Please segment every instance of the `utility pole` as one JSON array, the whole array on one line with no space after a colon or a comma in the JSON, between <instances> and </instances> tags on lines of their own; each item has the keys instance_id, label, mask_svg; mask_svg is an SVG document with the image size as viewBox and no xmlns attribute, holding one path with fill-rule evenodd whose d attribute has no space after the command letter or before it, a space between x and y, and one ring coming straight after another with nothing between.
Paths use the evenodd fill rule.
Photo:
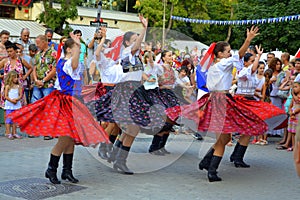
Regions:
<instances>
[{"instance_id":1,"label":"utility pole","mask_svg":"<svg viewBox=\"0 0 300 200\"><path fill-rule=\"evenodd\" d=\"M165 23L166 19L165 21L166 9L166 4L167 0L163 0L163 5L164 9L163 14L163 27L162 42L162 51L164 49L165 45Z\"/></svg>"}]
</instances>

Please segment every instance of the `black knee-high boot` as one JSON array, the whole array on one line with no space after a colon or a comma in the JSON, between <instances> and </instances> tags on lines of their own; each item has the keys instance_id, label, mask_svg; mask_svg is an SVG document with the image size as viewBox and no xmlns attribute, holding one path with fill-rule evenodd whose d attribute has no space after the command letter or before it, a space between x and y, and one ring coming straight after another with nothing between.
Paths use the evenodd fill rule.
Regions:
<instances>
[{"instance_id":1,"label":"black knee-high boot","mask_svg":"<svg viewBox=\"0 0 300 200\"><path fill-rule=\"evenodd\" d=\"M162 137L161 142L160 140L159 148L162 153L166 154L170 154L170 152L165 149L165 146L168 138L170 134L164 134Z\"/></svg>"},{"instance_id":2,"label":"black knee-high boot","mask_svg":"<svg viewBox=\"0 0 300 200\"><path fill-rule=\"evenodd\" d=\"M148 152L154 155L159 155L161 156L165 154L159 150L160 148L160 143L162 139L162 136L156 135L154 135L153 138L152 143L148 151L150 151Z\"/></svg>"},{"instance_id":3,"label":"black knee-high boot","mask_svg":"<svg viewBox=\"0 0 300 200\"><path fill-rule=\"evenodd\" d=\"M222 180L221 178L217 176L217 170L222 159L222 157L216 156L212 156L210 164L208 170L208 176L209 182L221 181Z\"/></svg>"},{"instance_id":4,"label":"black knee-high boot","mask_svg":"<svg viewBox=\"0 0 300 200\"><path fill-rule=\"evenodd\" d=\"M108 157L107 161L110 163L115 161L116 157L117 154L122 145L122 142L121 141L117 139L114 144L111 151L109 152L108 153Z\"/></svg>"},{"instance_id":5,"label":"black knee-high boot","mask_svg":"<svg viewBox=\"0 0 300 200\"><path fill-rule=\"evenodd\" d=\"M208 170L211 160L213 156L213 154L215 150L211 147L204 157L200 162L199 165L199 169L201 170L205 169Z\"/></svg>"},{"instance_id":6,"label":"black knee-high boot","mask_svg":"<svg viewBox=\"0 0 300 200\"><path fill-rule=\"evenodd\" d=\"M113 135L109 135L109 139L112 144L114 144L116 140L117 136Z\"/></svg>"},{"instance_id":7,"label":"black knee-high boot","mask_svg":"<svg viewBox=\"0 0 300 200\"><path fill-rule=\"evenodd\" d=\"M73 154L63 154L63 168L62 172L61 177L63 180L67 180L66 179L73 183L77 183L79 180L74 177L72 173Z\"/></svg>"},{"instance_id":8,"label":"black knee-high boot","mask_svg":"<svg viewBox=\"0 0 300 200\"><path fill-rule=\"evenodd\" d=\"M247 164L243 161L243 160L245 153L247 149L247 146L244 146L240 145L237 141L237 143L231 156L230 157L230 161L233 162L234 162L235 167L240 168L238 167L244 168L248 168L251 166Z\"/></svg>"},{"instance_id":9,"label":"black knee-high boot","mask_svg":"<svg viewBox=\"0 0 300 200\"><path fill-rule=\"evenodd\" d=\"M113 149L113 145L115 142L117 138L117 136L111 135L109 135L109 139L111 143L106 144L106 150L107 152L106 156L107 154L107 159L109 159L109 155L112 151Z\"/></svg>"},{"instance_id":10,"label":"black knee-high boot","mask_svg":"<svg viewBox=\"0 0 300 200\"><path fill-rule=\"evenodd\" d=\"M107 144L105 143L100 143L99 150L98 148L98 153L99 157L100 157L105 160L107 160L108 156L107 158Z\"/></svg>"},{"instance_id":11,"label":"black knee-high boot","mask_svg":"<svg viewBox=\"0 0 300 200\"><path fill-rule=\"evenodd\" d=\"M126 164L126 160L128 156L130 149L130 147L127 147L122 145L118 152L117 157L116 155L116 160L113 165L113 168L116 170L120 170L122 173L130 175L135 174L129 169L128 168Z\"/></svg>"},{"instance_id":12,"label":"black knee-high boot","mask_svg":"<svg viewBox=\"0 0 300 200\"><path fill-rule=\"evenodd\" d=\"M48 168L45 173L45 177L48 178L49 178L50 182L54 184L58 184L62 183L58 180L57 175L57 170L60 157L61 156L56 156L52 154L50 156L50 160L48 166Z\"/></svg>"}]
</instances>

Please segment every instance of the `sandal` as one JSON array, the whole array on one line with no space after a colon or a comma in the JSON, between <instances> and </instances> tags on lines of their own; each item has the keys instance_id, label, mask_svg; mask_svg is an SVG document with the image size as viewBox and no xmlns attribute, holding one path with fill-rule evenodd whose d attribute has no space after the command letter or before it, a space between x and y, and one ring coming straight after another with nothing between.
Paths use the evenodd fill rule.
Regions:
<instances>
[{"instance_id":1,"label":"sandal","mask_svg":"<svg viewBox=\"0 0 300 200\"><path fill-rule=\"evenodd\" d=\"M290 147L286 150L289 151L293 151L293 147Z\"/></svg>"},{"instance_id":2,"label":"sandal","mask_svg":"<svg viewBox=\"0 0 300 200\"><path fill-rule=\"evenodd\" d=\"M18 139L22 139L22 136L21 136L17 134L13 134L13 137Z\"/></svg>"},{"instance_id":3,"label":"sandal","mask_svg":"<svg viewBox=\"0 0 300 200\"><path fill-rule=\"evenodd\" d=\"M289 149L287 147L283 146L279 146L275 148L278 150L284 150Z\"/></svg>"},{"instance_id":4,"label":"sandal","mask_svg":"<svg viewBox=\"0 0 300 200\"><path fill-rule=\"evenodd\" d=\"M8 139L13 140L14 138L12 134L8 134L7 137Z\"/></svg>"},{"instance_id":5,"label":"sandal","mask_svg":"<svg viewBox=\"0 0 300 200\"><path fill-rule=\"evenodd\" d=\"M262 145L267 145L268 143L268 141L262 139L262 141L261 139L259 144Z\"/></svg>"},{"instance_id":6,"label":"sandal","mask_svg":"<svg viewBox=\"0 0 300 200\"><path fill-rule=\"evenodd\" d=\"M252 140L251 144L255 144L259 141L255 139L253 140Z\"/></svg>"}]
</instances>

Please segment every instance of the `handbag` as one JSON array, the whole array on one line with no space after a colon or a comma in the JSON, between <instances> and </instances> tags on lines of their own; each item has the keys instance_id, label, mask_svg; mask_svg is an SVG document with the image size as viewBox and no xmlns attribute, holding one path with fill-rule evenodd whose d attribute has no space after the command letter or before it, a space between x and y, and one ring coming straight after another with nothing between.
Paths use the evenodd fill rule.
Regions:
<instances>
[{"instance_id":1,"label":"handbag","mask_svg":"<svg viewBox=\"0 0 300 200\"><path fill-rule=\"evenodd\" d=\"M279 90L277 94L277 96L281 98L282 99L287 99L289 94L289 90Z\"/></svg>"}]
</instances>

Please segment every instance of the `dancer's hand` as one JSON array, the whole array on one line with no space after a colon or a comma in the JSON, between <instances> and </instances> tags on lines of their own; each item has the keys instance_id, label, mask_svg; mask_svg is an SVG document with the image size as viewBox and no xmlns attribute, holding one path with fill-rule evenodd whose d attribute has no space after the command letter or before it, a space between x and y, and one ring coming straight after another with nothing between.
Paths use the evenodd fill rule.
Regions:
<instances>
[{"instance_id":1,"label":"dancer's hand","mask_svg":"<svg viewBox=\"0 0 300 200\"><path fill-rule=\"evenodd\" d=\"M253 26L249 29L251 30L247 29L247 39L251 40L250 41L255 37L261 33L257 32L259 31L259 28L257 26Z\"/></svg>"},{"instance_id":2,"label":"dancer's hand","mask_svg":"<svg viewBox=\"0 0 300 200\"><path fill-rule=\"evenodd\" d=\"M73 32L70 32L69 34L71 38L75 41L75 42L80 48L80 40L78 36L77 38L76 34L75 36Z\"/></svg>"},{"instance_id":3,"label":"dancer's hand","mask_svg":"<svg viewBox=\"0 0 300 200\"><path fill-rule=\"evenodd\" d=\"M147 29L148 23L148 18L144 18L142 14L139 14L139 17L140 21L145 29L146 27Z\"/></svg>"},{"instance_id":4,"label":"dancer's hand","mask_svg":"<svg viewBox=\"0 0 300 200\"><path fill-rule=\"evenodd\" d=\"M260 44L258 47L256 44L255 46L256 50L258 55L262 55L263 53L263 49Z\"/></svg>"}]
</instances>

